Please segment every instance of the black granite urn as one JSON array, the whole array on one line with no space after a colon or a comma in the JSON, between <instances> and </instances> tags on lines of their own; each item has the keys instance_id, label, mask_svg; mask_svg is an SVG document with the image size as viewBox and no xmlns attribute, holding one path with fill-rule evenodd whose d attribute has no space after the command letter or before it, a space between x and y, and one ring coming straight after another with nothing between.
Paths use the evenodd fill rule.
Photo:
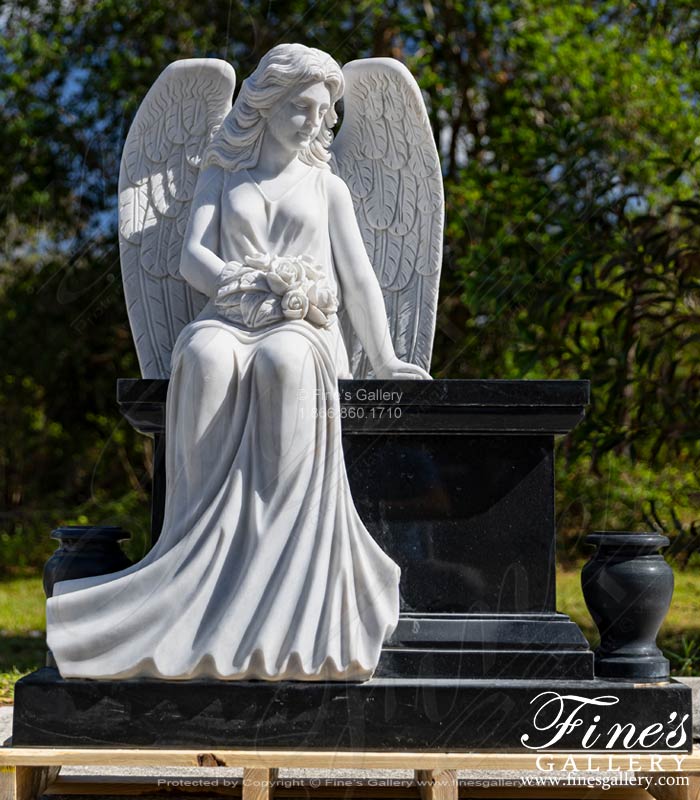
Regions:
<instances>
[{"instance_id":1,"label":"black granite urn","mask_svg":"<svg viewBox=\"0 0 700 800\"><path fill-rule=\"evenodd\" d=\"M131 565L131 562L120 548L119 542L129 539L130 534L117 526L65 526L52 530L51 537L59 541L59 546L46 563L43 575L43 584L47 598L52 596L54 584L60 581L102 575L118 571Z\"/></svg>"},{"instance_id":2,"label":"black granite urn","mask_svg":"<svg viewBox=\"0 0 700 800\"><path fill-rule=\"evenodd\" d=\"M656 637L670 605L674 584L673 572L660 553L660 549L670 544L668 537L652 532L605 532L593 532L586 539L587 543L597 546L596 552L582 570L582 589L588 608L600 634L601 642L595 653L595 675L599 678L652 682L667 680L670 674L669 663L656 645Z\"/></svg>"}]
</instances>

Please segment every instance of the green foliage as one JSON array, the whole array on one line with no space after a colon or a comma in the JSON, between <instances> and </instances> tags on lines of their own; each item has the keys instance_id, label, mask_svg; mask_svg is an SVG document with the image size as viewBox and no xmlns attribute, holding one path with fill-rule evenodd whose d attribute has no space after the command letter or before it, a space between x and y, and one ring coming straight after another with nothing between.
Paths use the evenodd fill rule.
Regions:
<instances>
[{"instance_id":1,"label":"green foliage","mask_svg":"<svg viewBox=\"0 0 700 800\"><path fill-rule=\"evenodd\" d=\"M147 524L147 499L145 487L151 448L118 415L114 398L117 377L134 374L136 367L128 332L124 325L123 299L115 279L101 295L103 305L91 306L87 288L71 302L61 303L61 292L51 287L52 268L34 268L16 262L4 270L5 282L0 294L0 343L3 353L3 372L0 376L0 488L3 510L0 520L0 570L9 571L40 566L52 548L47 535L52 528L82 515L87 522L109 524L123 510L129 516L118 524L136 526L138 532ZM89 267L76 271L76 283L90 277ZM61 280L69 284L71 270ZM83 328L86 313L91 321Z\"/></svg>"},{"instance_id":2,"label":"green foliage","mask_svg":"<svg viewBox=\"0 0 700 800\"><path fill-rule=\"evenodd\" d=\"M660 527L683 539L676 549L682 565L698 542L698 490L695 470L700 454L700 205L697 201L700 153L698 12L688 5L544 2L540 3L439 4L434 7L435 44L426 43L416 63L429 72L436 117L447 140L447 258L437 350L439 376L522 378L590 378L593 400L586 420L559 451L561 529L568 544L588 527ZM568 527L570 509L585 498L585 514ZM441 68L450 51L454 70Z\"/></svg>"},{"instance_id":3,"label":"green foliage","mask_svg":"<svg viewBox=\"0 0 700 800\"><path fill-rule=\"evenodd\" d=\"M670 662L672 674L677 676L700 675L700 624L697 613L697 605L700 594L700 573L687 571L676 574L674 593L670 610L661 628L657 642ZM567 614L579 625L592 647L597 647L599 643L598 633L586 607L581 588L581 562L564 569L558 569L557 574L557 608Z\"/></svg>"},{"instance_id":4,"label":"green foliage","mask_svg":"<svg viewBox=\"0 0 700 800\"><path fill-rule=\"evenodd\" d=\"M179 57L206 56L228 58L242 78L270 45L296 40L325 48L344 61L367 55L397 56L407 62L422 85L444 165L447 212L445 263L433 373L440 377L590 378L593 398L586 421L559 448L560 524L564 553L573 558L581 533L591 527L660 527L674 533L678 564L688 563L698 542L698 488L695 474L700 452L700 208L699 13L692 0L582 3L560 0L408 2L252 2L221 0L126 3L110 0L38 3L21 0L3 8L0 163L0 345L2 349L0 437L0 570L38 566L49 548L45 543L49 528L67 521L111 522L135 529L143 548L150 446L120 419L113 400L115 378L138 375L121 293L116 238L116 187L121 146L138 104L164 65Z\"/></svg>"},{"instance_id":5,"label":"green foliage","mask_svg":"<svg viewBox=\"0 0 700 800\"><path fill-rule=\"evenodd\" d=\"M14 685L26 672L13 668L6 671L0 671L0 705L12 705L14 698ZM37 666L42 661L36 661Z\"/></svg>"},{"instance_id":6,"label":"green foliage","mask_svg":"<svg viewBox=\"0 0 700 800\"><path fill-rule=\"evenodd\" d=\"M564 563L575 561L581 553L588 552L582 542L591 530L664 530L672 539L672 545L666 552L678 569L696 561L700 546L697 515L700 486L697 472L672 461L655 467L644 461L636 461L611 451L602 455L595 464L591 455L583 454L574 459L558 458L556 475L557 489L557 518L559 554Z\"/></svg>"},{"instance_id":7,"label":"green foliage","mask_svg":"<svg viewBox=\"0 0 700 800\"><path fill-rule=\"evenodd\" d=\"M679 676L688 676L697 675L700 670L700 639L691 637L686 635L682 635L679 641L664 649L664 653L669 660L673 674Z\"/></svg>"}]
</instances>

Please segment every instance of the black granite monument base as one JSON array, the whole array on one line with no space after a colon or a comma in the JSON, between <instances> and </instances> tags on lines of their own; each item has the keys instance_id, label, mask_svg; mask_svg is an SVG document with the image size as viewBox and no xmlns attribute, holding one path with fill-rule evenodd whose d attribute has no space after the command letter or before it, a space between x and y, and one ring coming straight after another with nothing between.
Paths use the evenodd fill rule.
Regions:
<instances>
[{"instance_id":1,"label":"black granite monument base","mask_svg":"<svg viewBox=\"0 0 700 800\"><path fill-rule=\"evenodd\" d=\"M402 612L396 630L385 645L375 675L379 678L400 678L404 677L462 679L486 678L551 679L581 680L593 677L593 654L580 629L563 613L514 613L434 614Z\"/></svg>"},{"instance_id":2,"label":"black granite monument base","mask_svg":"<svg viewBox=\"0 0 700 800\"><path fill-rule=\"evenodd\" d=\"M555 607L554 437L569 431L582 419L590 388L585 381L340 381L339 388L345 460L354 500L362 519L383 550L401 567L401 612L397 629L384 648L374 680L364 683L229 681L155 681L65 680L48 667L26 677L16 684L13 743L22 746L81 747L200 747L359 750L443 750L688 751L691 746L691 689L675 682L638 684L594 678L593 655L579 628ZM164 410L167 381L120 381L117 395L123 413L138 430L155 437L152 533L155 541L163 521L165 466Z\"/></svg>"},{"instance_id":3,"label":"black granite monument base","mask_svg":"<svg viewBox=\"0 0 700 800\"><path fill-rule=\"evenodd\" d=\"M583 681L375 679L365 683L264 682L260 681L115 681L63 680L54 669L44 668L17 682L13 746L92 747L201 747L357 750L559 750L572 751L609 750L690 751L692 743L690 689L681 683L639 686L628 683L594 680Z\"/></svg>"}]
</instances>

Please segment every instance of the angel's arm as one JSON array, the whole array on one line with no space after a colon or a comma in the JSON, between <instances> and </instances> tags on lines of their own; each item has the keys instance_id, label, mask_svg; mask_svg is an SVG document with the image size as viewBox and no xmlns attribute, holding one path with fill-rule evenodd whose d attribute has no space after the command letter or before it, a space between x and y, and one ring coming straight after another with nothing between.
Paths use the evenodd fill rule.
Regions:
<instances>
[{"instance_id":1,"label":"angel's arm","mask_svg":"<svg viewBox=\"0 0 700 800\"><path fill-rule=\"evenodd\" d=\"M192 203L189 220L183 243L183 247L180 265L180 273L195 289L209 297L213 297L216 293L218 279L224 267L224 262L219 256L220 249L219 232L220 228L221 202L224 174L224 170L216 166L211 166L204 169L199 175Z\"/></svg>"},{"instance_id":2,"label":"angel's arm","mask_svg":"<svg viewBox=\"0 0 700 800\"><path fill-rule=\"evenodd\" d=\"M395 354L390 332L382 293L378 280L367 255L357 221L350 192L342 179L334 175L328 175L329 220L330 235L334 260L343 292L343 303L352 324L378 377L406 378L429 377L427 373L419 367L402 362Z\"/></svg>"}]
</instances>

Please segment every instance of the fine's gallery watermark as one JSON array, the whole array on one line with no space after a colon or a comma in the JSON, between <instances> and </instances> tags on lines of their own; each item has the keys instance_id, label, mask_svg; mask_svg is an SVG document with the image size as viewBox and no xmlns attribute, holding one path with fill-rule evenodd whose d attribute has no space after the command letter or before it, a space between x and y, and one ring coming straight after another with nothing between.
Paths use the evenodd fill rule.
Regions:
<instances>
[{"instance_id":1,"label":"fine's gallery watermark","mask_svg":"<svg viewBox=\"0 0 700 800\"><path fill-rule=\"evenodd\" d=\"M663 786L689 786L689 777L680 775L655 775L639 774L629 771L620 771L613 774L600 773L594 774L571 772L565 775L524 775L519 780L521 787L577 787L591 789L597 788L606 791L611 789L622 788L638 787L648 791L652 785Z\"/></svg>"},{"instance_id":2,"label":"fine's gallery watermark","mask_svg":"<svg viewBox=\"0 0 700 800\"><path fill-rule=\"evenodd\" d=\"M346 389L333 391L301 389L298 398L301 417L317 418L322 417L355 420L399 420L403 413L402 403L403 391L394 390L361 388L351 391Z\"/></svg>"},{"instance_id":3,"label":"fine's gallery watermark","mask_svg":"<svg viewBox=\"0 0 700 800\"><path fill-rule=\"evenodd\" d=\"M530 702L533 707L532 727L541 735L535 736L525 732L520 738L521 744L530 750L541 750L557 748L592 750L652 750L656 749L677 750L687 747L688 738L687 725L689 718L687 713L681 716L675 711L670 711L666 718L644 725L612 718L608 710L620 703L620 697L611 694L591 697L547 691L539 694Z\"/></svg>"},{"instance_id":4,"label":"fine's gallery watermark","mask_svg":"<svg viewBox=\"0 0 700 800\"><path fill-rule=\"evenodd\" d=\"M484 788L571 787L599 788L605 791L610 789L636 787L649 790L652 785L671 786L689 786L689 776L674 774L663 774L663 770L656 770L657 774L639 774L633 770L592 771L569 771L564 774L554 774L546 767L537 772L525 772L517 777L490 777L459 779L459 786L474 789ZM206 788L228 788L251 787L281 789L296 789L383 788L404 789L454 785L452 780L441 778L421 780L416 779L368 776L354 777L341 776L308 778L292 776L268 780L245 777L213 777L195 776L184 778L159 778L157 784L159 789Z\"/></svg>"},{"instance_id":5,"label":"fine's gallery watermark","mask_svg":"<svg viewBox=\"0 0 700 800\"><path fill-rule=\"evenodd\" d=\"M655 753L651 754L637 753L629 755L618 753L614 754L596 753L570 753L561 755L558 759L553 758L551 754L539 754L536 759L536 767L538 771L553 773L557 772L586 774L595 773L618 773L622 775L629 775L641 772L647 773L681 772L688 754Z\"/></svg>"},{"instance_id":6,"label":"fine's gallery watermark","mask_svg":"<svg viewBox=\"0 0 700 800\"><path fill-rule=\"evenodd\" d=\"M344 390L340 392L340 399L344 402L352 402L388 404L396 405L400 404L403 396L403 392L398 390L376 389L370 390L363 388L359 388L355 390Z\"/></svg>"}]
</instances>

